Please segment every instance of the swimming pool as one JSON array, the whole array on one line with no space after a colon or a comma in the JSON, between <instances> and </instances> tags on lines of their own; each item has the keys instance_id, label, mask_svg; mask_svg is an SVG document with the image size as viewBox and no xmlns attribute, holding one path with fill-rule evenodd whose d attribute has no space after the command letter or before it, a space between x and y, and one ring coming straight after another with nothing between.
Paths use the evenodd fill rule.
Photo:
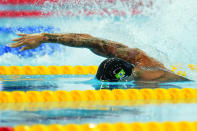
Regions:
<instances>
[{"instance_id":1,"label":"swimming pool","mask_svg":"<svg viewBox=\"0 0 197 131\"><path fill-rule=\"evenodd\" d=\"M170 70L172 65L177 67L175 73L182 73L186 72L186 77L193 80L192 82L182 82L162 83L158 85L153 84L137 85L133 82L110 83L97 81L94 75L89 74L87 75L0 75L0 90L9 92L18 91L40 91L49 90L53 91L62 90L70 91L75 90L96 90L105 89L109 90L118 89L135 89L150 88L152 89L160 87L165 89L174 88L180 89L185 88L191 88L196 89L197 69L196 53L197 47L195 43L197 40L195 36L197 27L197 23L195 7L197 4L195 0L183 1L185 0L171 2L171 3L163 1L153 3L153 7L151 8L144 6L138 8L144 12L133 13L130 9L133 8L126 0L118 1L112 2L101 1L101 4L72 3L66 4L52 4L47 2L43 5L1 5L2 10L40 10L45 13L49 12L56 12L53 15L44 17L40 15L32 17L16 17L11 18L5 17L0 18L0 40L1 48L0 60L1 66L48 66L55 65L59 66L68 65L74 66L79 65L87 66L92 65L99 65L105 58L95 55L87 49L77 49L56 44L45 44L34 50L23 52L7 47L13 38L17 37L16 33L39 33L43 32L56 33L87 33L95 36L120 42L132 47L137 47L142 49L152 56L164 63ZM26 103L0 103L0 126L9 126L43 124L68 124L72 123L76 124L91 123L109 123L124 122L128 123L135 122L144 122L155 121L159 122L170 121L188 121L192 122L196 120L196 101L167 102L163 101L155 103L155 99L150 101L140 100L144 104L121 105L122 101L117 104L111 106L110 101L105 101L105 104L98 104L95 102L78 102L56 102ZM138 103L138 100L133 100L132 103ZM91 12L84 10L90 10L98 13ZM113 12L119 9L119 13ZM192 69L189 65L194 64ZM69 15L68 11L72 12Z\"/></svg>"}]
</instances>

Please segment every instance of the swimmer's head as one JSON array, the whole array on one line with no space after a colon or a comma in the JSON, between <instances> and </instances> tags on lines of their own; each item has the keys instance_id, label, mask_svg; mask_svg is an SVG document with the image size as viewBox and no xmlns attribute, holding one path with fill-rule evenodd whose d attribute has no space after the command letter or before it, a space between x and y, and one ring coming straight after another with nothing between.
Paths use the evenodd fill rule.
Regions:
<instances>
[{"instance_id":1,"label":"swimmer's head","mask_svg":"<svg viewBox=\"0 0 197 131\"><path fill-rule=\"evenodd\" d=\"M109 58L105 60L100 64L100 65L97 72L96 77L98 80L105 81L113 82L122 81L130 76L131 76L132 72L132 71L134 67L133 65L119 58Z\"/></svg>"}]
</instances>

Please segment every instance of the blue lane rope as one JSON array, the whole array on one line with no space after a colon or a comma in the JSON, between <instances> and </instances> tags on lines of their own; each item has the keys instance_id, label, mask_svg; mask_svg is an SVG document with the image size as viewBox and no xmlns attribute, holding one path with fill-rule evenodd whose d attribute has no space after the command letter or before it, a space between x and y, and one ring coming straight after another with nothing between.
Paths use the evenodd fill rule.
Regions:
<instances>
[{"instance_id":1,"label":"blue lane rope","mask_svg":"<svg viewBox=\"0 0 197 131\"><path fill-rule=\"evenodd\" d=\"M0 46L0 56L6 54L6 53L10 53L18 56L25 57L41 56L47 55L51 55L56 51L60 51L61 49L62 48L58 45L53 43L49 44L51 43L47 44L43 44L36 48L37 49L32 49L20 52L22 51L19 50L23 47L16 48L12 48L7 46L1 45Z\"/></svg>"},{"instance_id":2,"label":"blue lane rope","mask_svg":"<svg viewBox=\"0 0 197 131\"><path fill-rule=\"evenodd\" d=\"M30 26L25 26L27 27L0 27L0 33L25 33L29 34L34 33L40 33L42 32L53 33L57 31L59 31L61 30L52 26L38 26L34 27Z\"/></svg>"},{"instance_id":3,"label":"blue lane rope","mask_svg":"<svg viewBox=\"0 0 197 131\"><path fill-rule=\"evenodd\" d=\"M0 56L6 54L6 53L10 53L18 56L25 57L41 56L46 55L52 55L56 50L60 51L61 48L60 45L56 44L52 43L54 44L43 44L35 49L32 49L20 52L21 47L19 48L12 48L8 46L0 44ZM11 34L22 33L30 34L35 33L41 33L43 32L52 33L60 31L59 29L52 26L37 26L35 27L27 26L25 27L0 27L0 33L3 33L7 35Z\"/></svg>"}]
</instances>

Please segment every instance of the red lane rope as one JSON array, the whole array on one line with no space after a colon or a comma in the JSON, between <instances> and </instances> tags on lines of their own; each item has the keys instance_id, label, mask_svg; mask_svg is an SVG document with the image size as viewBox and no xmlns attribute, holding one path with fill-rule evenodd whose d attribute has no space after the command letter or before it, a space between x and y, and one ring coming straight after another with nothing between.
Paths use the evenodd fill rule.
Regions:
<instances>
[{"instance_id":1,"label":"red lane rope","mask_svg":"<svg viewBox=\"0 0 197 131\"><path fill-rule=\"evenodd\" d=\"M23 5L27 4L31 4L42 5L46 2L55 3L61 2L65 2L65 3L69 1L67 0L0 0L0 4L5 4L3 5L8 4L14 5L19 4ZM82 1L80 0L72 0L76 3L80 3ZM108 0L109 2L111 1L109 0Z\"/></svg>"},{"instance_id":2,"label":"red lane rope","mask_svg":"<svg viewBox=\"0 0 197 131\"><path fill-rule=\"evenodd\" d=\"M95 11L89 10L91 11L85 10L80 10L76 12L77 11L70 11L68 10L64 12L60 12L62 13L60 14L57 12L52 12L44 13L41 11L12 11L10 10L0 11L0 18L5 17L44 17L53 15L56 16L112 16L110 15L117 16L121 16L134 15L138 15L142 13L142 11L138 11L133 9L133 10L129 12L131 13L126 12L122 10L114 9L110 10L106 9L101 10L103 11Z\"/></svg>"},{"instance_id":3,"label":"red lane rope","mask_svg":"<svg viewBox=\"0 0 197 131\"><path fill-rule=\"evenodd\" d=\"M14 129L10 127L0 127L0 131L14 131Z\"/></svg>"},{"instance_id":4,"label":"red lane rope","mask_svg":"<svg viewBox=\"0 0 197 131\"><path fill-rule=\"evenodd\" d=\"M41 11L12 11L8 10L6 11L0 11L0 17L36 17L45 16L49 16L52 14L48 13L44 13Z\"/></svg>"},{"instance_id":5,"label":"red lane rope","mask_svg":"<svg viewBox=\"0 0 197 131\"><path fill-rule=\"evenodd\" d=\"M85 3L83 2L87 3L91 1L87 0L0 0L0 4L5 4L3 5L8 4L14 5L19 4L21 5L30 4L42 5L46 2L55 3L67 3L71 2L76 4ZM109 3L114 4L112 3L116 3L117 0L96 0L94 1L98 4L105 3L103 4ZM122 2L134 2L135 4L135 1L131 0L133 1L125 0L119 0Z\"/></svg>"},{"instance_id":6,"label":"red lane rope","mask_svg":"<svg viewBox=\"0 0 197 131\"><path fill-rule=\"evenodd\" d=\"M27 4L31 4L42 5L46 2L55 3L62 2L60 3L64 2L62 3L71 2L68 0L0 0L0 4L10 4L14 5L19 4L23 5ZM113 3L117 0L96 0L97 3L104 2ZM76 3L80 3L84 1L82 0L72 0L72 2L78 4Z\"/></svg>"},{"instance_id":7,"label":"red lane rope","mask_svg":"<svg viewBox=\"0 0 197 131\"><path fill-rule=\"evenodd\" d=\"M13 4L11 5L20 4L36 4L40 5L41 4L45 4L43 3L47 0L0 0L0 4ZM53 0L49 0L51 1Z\"/></svg>"}]
</instances>

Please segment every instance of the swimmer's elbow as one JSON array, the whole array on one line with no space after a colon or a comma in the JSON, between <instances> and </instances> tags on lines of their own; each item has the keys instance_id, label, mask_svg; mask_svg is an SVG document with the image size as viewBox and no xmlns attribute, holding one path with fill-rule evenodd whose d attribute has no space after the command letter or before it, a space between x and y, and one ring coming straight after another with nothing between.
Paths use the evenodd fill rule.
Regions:
<instances>
[{"instance_id":1,"label":"swimmer's elbow","mask_svg":"<svg viewBox=\"0 0 197 131\"><path fill-rule=\"evenodd\" d=\"M180 77L181 81L193 81L189 79L181 76L180 75L181 79Z\"/></svg>"},{"instance_id":2,"label":"swimmer's elbow","mask_svg":"<svg viewBox=\"0 0 197 131\"><path fill-rule=\"evenodd\" d=\"M165 76L168 80L169 81L173 81L171 82L175 81L173 82L180 81L193 81L189 79L182 76L176 74L172 72L169 72L165 74Z\"/></svg>"}]
</instances>

